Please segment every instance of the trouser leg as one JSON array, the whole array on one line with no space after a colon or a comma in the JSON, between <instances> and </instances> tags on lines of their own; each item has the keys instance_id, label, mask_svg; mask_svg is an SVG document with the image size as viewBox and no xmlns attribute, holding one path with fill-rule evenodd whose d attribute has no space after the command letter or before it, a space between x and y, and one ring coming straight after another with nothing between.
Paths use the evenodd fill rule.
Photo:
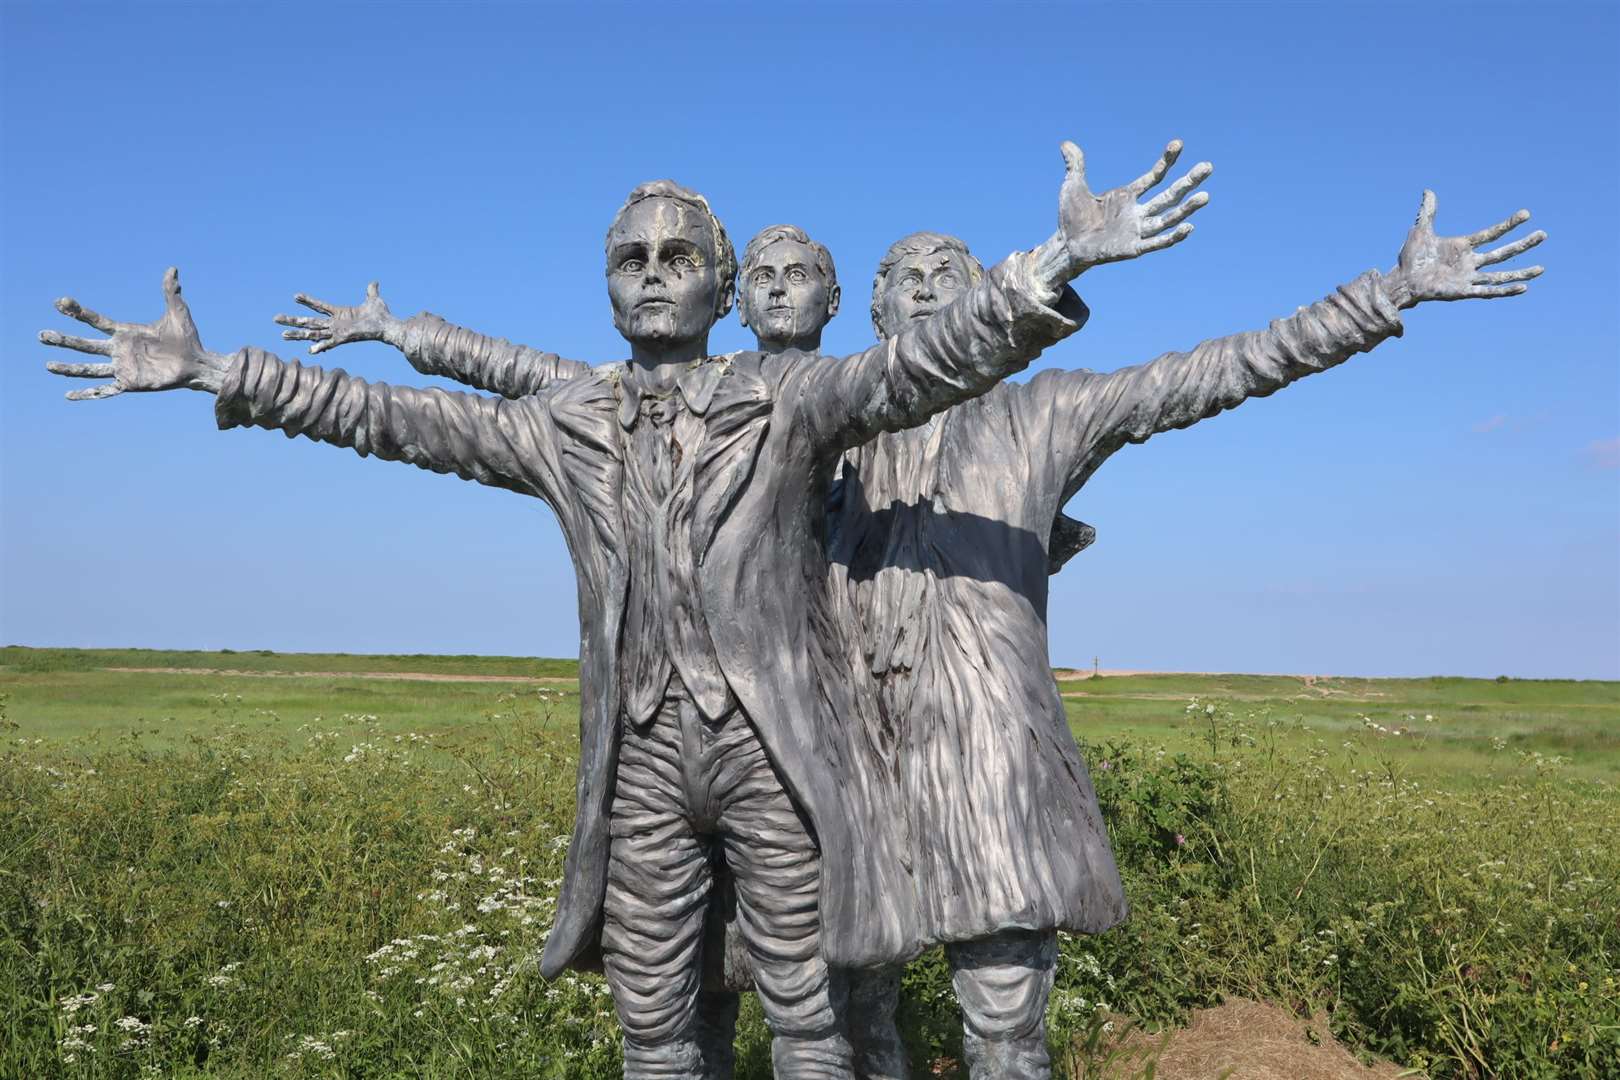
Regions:
<instances>
[{"instance_id":1,"label":"trouser leg","mask_svg":"<svg viewBox=\"0 0 1620 1080\"><path fill-rule=\"evenodd\" d=\"M964 1016L964 1050L971 1080L1048 1080L1051 1072L1045 1029L1045 1014L1052 987L1057 953L1055 932L1008 930L981 939L947 945L954 988Z\"/></svg>"},{"instance_id":2,"label":"trouser leg","mask_svg":"<svg viewBox=\"0 0 1620 1080\"><path fill-rule=\"evenodd\" d=\"M738 924L749 951L757 993L773 1035L773 1066L777 1080L845 1080L853 1076L844 1012L847 994L843 978L835 978L819 953L819 859L807 829L756 739L749 751L732 759L723 817L726 856L737 890Z\"/></svg>"},{"instance_id":3,"label":"trouser leg","mask_svg":"<svg viewBox=\"0 0 1620 1080\"><path fill-rule=\"evenodd\" d=\"M685 812L678 770L670 771L670 760L678 758L679 740L670 741L662 714L648 733L627 732L622 743L611 822L611 840L602 937L604 968L624 1035L625 1080L704 1080L706 1074L695 1018L701 979L700 964L704 912L711 883L710 840L696 835Z\"/></svg>"},{"instance_id":4,"label":"trouser leg","mask_svg":"<svg viewBox=\"0 0 1620 1080\"><path fill-rule=\"evenodd\" d=\"M899 1033L896 1016L902 970L898 967L848 971L849 1000L848 1009L850 1036L854 1057L854 1071L858 1080L905 1080L909 1076L906 1052Z\"/></svg>"}]
</instances>

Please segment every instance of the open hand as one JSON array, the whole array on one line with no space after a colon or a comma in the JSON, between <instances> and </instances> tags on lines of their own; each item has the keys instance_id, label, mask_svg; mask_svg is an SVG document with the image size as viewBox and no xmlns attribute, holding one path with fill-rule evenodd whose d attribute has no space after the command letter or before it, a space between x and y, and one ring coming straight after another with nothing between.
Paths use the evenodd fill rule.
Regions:
<instances>
[{"instance_id":1,"label":"open hand","mask_svg":"<svg viewBox=\"0 0 1620 1080\"><path fill-rule=\"evenodd\" d=\"M1539 230L1513 242L1482 252L1473 250L1493 242L1530 219L1529 210L1522 210L1495 224L1463 237L1443 237L1435 235L1434 220L1437 204L1434 192L1425 190L1415 222L1399 254L1397 268L1385 278L1398 306L1405 308L1426 300L1451 300L1507 297L1524 293L1529 287L1523 283L1543 274L1543 266L1496 272L1483 271L1484 267L1504 262L1542 243L1547 234Z\"/></svg>"},{"instance_id":2,"label":"open hand","mask_svg":"<svg viewBox=\"0 0 1620 1080\"><path fill-rule=\"evenodd\" d=\"M283 339L312 341L309 353L317 354L340 345L352 342L374 340L395 343L395 329L404 327L403 321L395 318L379 294L379 283L374 281L368 285L365 299L359 306L347 307L336 305L299 293L293 298L298 303L321 314L319 318L278 314L274 318L275 323L292 328L282 332Z\"/></svg>"},{"instance_id":3,"label":"open hand","mask_svg":"<svg viewBox=\"0 0 1620 1080\"><path fill-rule=\"evenodd\" d=\"M53 361L46 364L48 372L74 378L110 378L114 381L66 393L68 400L88 400L113 396L128 391L157 391L181 387L217 391L229 360L203 348L189 309L182 297L177 269L169 268L162 279L166 313L152 324L120 323L81 306L75 299L65 297L56 301L57 310L110 336L104 339L81 338L46 329L38 335L43 344L110 358L110 362L74 363Z\"/></svg>"},{"instance_id":4,"label":"open hand","mask_svg":"<svg viewBox=\"0 0 1620 1080\"><path fill-rule=\"evenodd\" d=\"M1158 195L1145 202L1138 201L1163 180L1181 153L1181 140L1172 140L1152 169L1127 185L1094 196L1086 183L1084 155L1074 142L1064 142L1061 148L1068 170L1060 192L1059 230L1075 276L1094 265L1130 259L1175 245L1191 234L1194 226L1185 220L1209 201L1204 191L1187 198L1213 171L1213 165L1202 161Z\"/></svg>"}]
</instances>

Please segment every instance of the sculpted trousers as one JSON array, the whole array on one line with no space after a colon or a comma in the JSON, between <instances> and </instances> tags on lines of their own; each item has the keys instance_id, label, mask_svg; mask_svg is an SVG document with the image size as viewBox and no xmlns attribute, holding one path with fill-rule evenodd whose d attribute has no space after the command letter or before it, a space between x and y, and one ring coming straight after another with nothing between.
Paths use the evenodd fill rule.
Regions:
<instances>
[{"instance_id":1,"label":"sculpted trousers","mask_svg":"<svg viewBox=\"0 0 1620 1080\"><path fill-rule=\"evenodd\" d=\"M964 1016L964 1051L971 1080L1050 1080L1051 1066L1046 1042L1045 1015L1054 979L1057 951L1055 931L1005 930L980 939L946 945L947 958L952 969L953 987Z\"/></svg>"},{"instance_id":2,"label":"sculpted trousers","mask_svg":"<svg viewBox=\"0 0 1620 1080\"><path fill-rule=\"evenodd\" d=\"M773 1071L782 1080L849 1080L851 1051L842 1027L843 993L819 955L818 856L808 831L746 717L736 710L717 721L705 721L676 678L656 716L643 730L628 725L622 735L616 782L602 941L604 966L624 1034L625 1080L702 1080L726 1067L713 1056L730 1052L703 1038L696 1011L701 986L705 912L710 899L715 862L723 860L735 881L739 928L746 944L763 1010L773 1033Z\"/></svg>"}]
</instances>

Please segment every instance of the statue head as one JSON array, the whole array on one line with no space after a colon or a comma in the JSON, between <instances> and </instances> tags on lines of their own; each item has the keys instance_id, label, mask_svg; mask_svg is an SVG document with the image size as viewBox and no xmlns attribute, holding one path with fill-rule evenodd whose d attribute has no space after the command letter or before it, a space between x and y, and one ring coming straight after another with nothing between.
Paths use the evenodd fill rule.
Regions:
<instances>
[{"instance_id":1,"label":"statue head","mask_svg":"<svg viewBox=\"0 0 1620 1080\"><path fill-rule=\"evenodd\" d=\"M812 352L819 348L822 329L838 310L840 295L834 263L828 250L795 225L774 225L758 232L745 248L739 278L738 310L743 325L754 331L760 349L771 353L792 347Z\"/></svg>"},{"instance_id":2,"label":"statue head","mask_svg":"<svg viewBox=\"0 0 1620 1080\"><path fill-rule=\"evenodd\" d=\"M606 239L606 274L615 327L632 343L664 348L687 344L705 337L715 322L731 310L737 259L729 238L704 197L668 180L658 180L635 187L615 217Z\"/></svg>"},{"instance_id":3,"label":"statue head","mask_svg":"<svg viewBox=\"0 0 1620 1080\"><path fill-rule=\"evenodd\" d=\"M899 333L912 320L926 318L944 307L979 281L983 274L982 265L970 253L965 243L956 237L930 232L918 232L902 238L890 247L879 264L874 278L871 311L873 324L879 338L884 339Z\"/></svg>"}]
</instances>

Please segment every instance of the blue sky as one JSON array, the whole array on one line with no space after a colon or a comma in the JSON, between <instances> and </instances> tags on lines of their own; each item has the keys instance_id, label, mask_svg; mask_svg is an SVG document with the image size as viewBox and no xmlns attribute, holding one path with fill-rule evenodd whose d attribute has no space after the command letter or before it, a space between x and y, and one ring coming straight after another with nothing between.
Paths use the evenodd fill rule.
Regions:
<instances>
[{"instance_id":1,"label":"blue sky","mask_svg":"<svg viewBox=\"0 0 1620 1080\"><path fill-rule=\"evenodd\" d=\"M539 502L261 431L216 431L209 397L188 391L68 404L36 331L74 328L50 307L64 293L122 321L157 318L163 268L177 264L206 345L297 354L271 321L297 291L354 303L375 277L398 315L428 308L458 323L594 361L621 358L601 276L602 233L635 182L667 175L706 193L738 243L776 221L799 222L833 250L847 294L824 344L840 354L866 346L869 275L889 241L920 228L958 233L989 263L1052 232L1064 137L1082 144L1096 189L1134 178L1173 135L1217 166L1195 236L1173 251L1094 271L1077 284L1094 313L1088 327L1036 365L1110 369L1267 322L1394 258L1426 185L1438 191L1440 232L1467 233L1527 206L1552 237L1535 256L1549 272L1518 300L1428 305L1406 315L1406 337L1274 396L1115 455L1068 507L1100 536L1053 584L1050 623L1057 663L1187 670L1620 678L1620 247L1615 5L1187 4L924 6L79 5L6 2L0 24L0 642L28 644L573 655L578 647L572 570L552 516ZM368 378L422 383L387 346L362 343L322 357ZM752 343L733 319L711 338L717 352Z\"/></svg>"}]
</instances>

